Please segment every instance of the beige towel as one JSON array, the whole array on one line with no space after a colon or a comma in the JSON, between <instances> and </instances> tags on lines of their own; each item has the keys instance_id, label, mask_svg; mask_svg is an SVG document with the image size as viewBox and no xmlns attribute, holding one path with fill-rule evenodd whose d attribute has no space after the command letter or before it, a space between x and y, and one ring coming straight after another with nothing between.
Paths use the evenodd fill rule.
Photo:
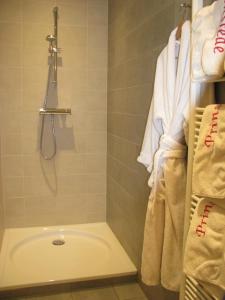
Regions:
<instances>
[{"instance_id":1,"label":"beige towel","mask_svg":"<svg viewBox=\"0 0 225 300\"><path fill-rule=\"evenodd\" d=\"M163 174L160 175L161 180L156 183L156 190L151 193L146 218L144 240L142 259L142 268L141 272L143 282L149 285L156 285L161 283L166 288L173 291L179 291L180 284L182 273L182 249L183 231L184 211L186 179L186 160L183 158L175 158L169 157L165 159L163 166Z\"/></svg>"},{"instance_id":2,"label":"beige towel","mask_svg":"<svg viewBox=\"0 0 225 300\"><path fill-rule=\"evenodd\" d=\"M221 201L220 199L203 198L198 205L193 216L187 239L184 258L184 271L187 275L191 276L200 281L207 290L212 291L213 294L217 293L217 299L221 299L218 295L222 295L225 288L225 201Z\"/></svg>"},{"instance_id":3,"label":"beige towel","mask_svg":"<svg viewBox=\"0 0 225 300\"><path fill-rule=\"evenodd\" d=\"M206 107L202 119L196 152L194 159L193 166L193 178L192 183L193 193L200 196L212 198L225 198L225 105L217 105L213 104Z\"/></svg>"}]
</instances>

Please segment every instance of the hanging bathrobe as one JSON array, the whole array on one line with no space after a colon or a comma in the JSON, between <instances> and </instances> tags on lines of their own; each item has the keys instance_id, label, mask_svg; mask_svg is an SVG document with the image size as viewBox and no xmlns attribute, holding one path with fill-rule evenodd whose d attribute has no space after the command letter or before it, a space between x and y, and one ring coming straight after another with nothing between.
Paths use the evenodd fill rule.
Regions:
<instances>
[{"instance_id":1,"label":"hanging bathrobe","mask_svg":"<svg viewBox=\"0 0 225 300\"><path fill-rule=\"evenodd\" d=\"M178 291L182 272L181 262L182 258L182 248L185 194L186 180L186 149L184 135L184 127L186 123L188 112L190 81L190 22L185 22L182 28L181 43L176 42L176 29L171 33L167 47L163 50L158 58L157 64L153 98L147 123L143 145L138 161L144 164L151 173L149 184L152 188L147 209L142 258L142 279L145 284L150 285L156 285L161 283L164 287L170 290Z\"/></svg>"}]
</instances>

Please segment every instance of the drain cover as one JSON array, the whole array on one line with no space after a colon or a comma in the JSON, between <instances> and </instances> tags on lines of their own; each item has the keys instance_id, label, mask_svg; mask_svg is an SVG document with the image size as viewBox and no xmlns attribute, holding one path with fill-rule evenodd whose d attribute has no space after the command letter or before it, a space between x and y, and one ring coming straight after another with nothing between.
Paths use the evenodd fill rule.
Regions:
<instances>
[{"instance_id":1,"label":"drain cover","mask_svg":"<svg viewBox=\"0 0 225 300\"><path fill-rule=\"evenodd\" d=\"M60 246L65 244L65 241L60 239L55 239L57 240L53 240L52 243L52 244L56 246Z\"/></svg>"}]
</instances>

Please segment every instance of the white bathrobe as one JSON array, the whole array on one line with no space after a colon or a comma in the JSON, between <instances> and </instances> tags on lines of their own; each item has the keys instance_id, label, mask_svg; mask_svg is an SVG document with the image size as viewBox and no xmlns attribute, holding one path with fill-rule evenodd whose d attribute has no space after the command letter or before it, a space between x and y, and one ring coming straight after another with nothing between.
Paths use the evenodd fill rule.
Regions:
<instances>
[{"instance_id":1,"label":"white bathrobe","mask_svg":"<svg viewBox=\"0 0 225 300\"><path fill-rule=\"evenodd\" d=\"M147 123L142 149L138 161L144 164L151 173L149 184L152 188L149 201L146 217L144 240L142 259L142 280L148 285L155 285L160 283L166 288L175 291L179 290L180 281L182 270L181 265L184 211L186 176L186 148L184 140L184 125L187 119L190 87L190 22L185 22L182 28L182 32L180 46L176 40L176 29L171 33L167 47L163 50L158 59L157 64L153 98Z\"/></svg>"}]
</instances>

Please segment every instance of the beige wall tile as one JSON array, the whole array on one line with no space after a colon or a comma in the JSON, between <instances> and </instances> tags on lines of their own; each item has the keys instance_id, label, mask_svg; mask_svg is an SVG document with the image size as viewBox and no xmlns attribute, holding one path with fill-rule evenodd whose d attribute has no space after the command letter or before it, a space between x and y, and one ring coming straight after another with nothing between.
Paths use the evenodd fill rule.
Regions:
<instances>
[{"instance_id":1,"label":"beige wall tile","mask_svg":"<svg viewBox=\"0 0 225 300\"><path fill-rule=\"evenodd\" d=\"M64 154L60 153L61 154L57 155L55 162L55 166L57 174L58 175L64 175L81 174L85 172L85 156L81 154L71 154L73 155L68 154Z\"/></svg>"},{"instance_id":2,"label":"beige wall tile","mask_svg":"<svg viewBox=\"0 0 225 300\"><path fill-rule=\"evenodd\" d=\"M44 23L51 24L53 17L51 12L53 8L55 5L55 1L53 0L37 0L39 1L33 0L22 0L23 17L23 21L26 23Z\"/></svg>"},{"instance_id":3,"label":"beige wall tile","mask_svg":"<svg viewBox=\"0 0 225 300\"><path fill-rule=\"evenodd\" d=\"M22 28L21 23L7 22L5 23L1 23L0 30L0 42L3 43L4 43L5 47L8 47L14 45L20 46L22 41Z\"/></svg>"},{"instance_id":4,"label":"beige wall tile","mask_svg":"<svg viewBox=\"0 0 225 300\"><path fill-rule=\"evenodd\" d=\"M54 210L56 206L56 201L55 197L51 196L37 196L29 197L29 196L24 198L24 203L26 211L26 212L28 215L33 214L34 210L38 216L39 215L42 213L48 214L51 215L51 212L54 211Z\"/></svg>"},{"instance_id":5,"label":"beige wall tile","mask_svg":"<svg viewBox=\"0 0 225 300\"><path fill-rule=\"evenodd\" d=\"M24 201L23 197L19 197L13 198L15 197L11 198L7 198L7 201L5 201L4 206L5 222L5 226L8 227L23 227L26 223L25 218Z\"/></svg>"},{"instance_id":6,"label":"beige wall tile","mask_svg":"<svg viewBox=\"0 0 225 300\"><path fill-rule=\"evenodd\" d=\"M66 68L60 69L58 71L58 89L65 89L70 90L77 89L79 90L88 88L87 87L87 70L81 67L77 67L76 70L74 67L73 69L69 68L64 69Z\"/></svg>"},{"instance_id":7,"label":"beige wall tile","mask_svg":"<svg viewBox=\"0 0 225 300\"><path fill-rule=\"evenodd\" d=\"M29 111L23 110L20 115L21 117L21 129L23 134L28 133L32 133L36 134L40 125L41 119L41 118L37 110L33 111ZM38 107L41 107L42 103L41 105Z\"/></svg>"},{"instance_id":8,"label":"beige wall tile","mask_svg":"<svg viewBox=\"0 0 225 300\"><path fill-rule=\"evenodd\" d=\"M75 194L77 195L69 196L62 196L58 197L57 201L56 212L56 217L59 223L62 224L68 224L68 222L73 224L78 223L83 223L88 222L88 212L86 209L86 199L84 195L80 194ZM88 210L90 210L89 207Z\"/></svg>"},{"instance_id":9,"label":"beige wall tile","mask_svg":"<svg viewBox=\"0 0 225 300\"><path fill-rule=\"evenodd\" d=\"M6 204L8 200L8 198L23 197L24 187L23 177L6 177L4 178L3 179L3 190L4 200L4 204Z\"/></svg>"},{"instance_id":10,"label":"beige wall tile","mask_svg":"<svg viewBox=\"0 0 225 300\"><path fill-rule=\"evenodd\" d=\"M40 156L40 153L37 153L33 154L25 154L22 156L23 164L23 168L24 176L39 176L41 177L47 175L54 175L55 173L55 161L51 161L45 160Z\"/></svg>"},{"instance_id":11,"label":"beige wall tile","mask_svg":"<svg viewBox=\"0 0 225 300\"><path fill-rule=\"evenodd\" d=\"M104 154L88 154L86 155L85 156L85 172L88 173L106 173L106 155Z\"/></svg>"},{"instance_id":12,"label":"beige wall tile","mask_svg":"<svg viewBox=\"0 0 225 300\"><path fill-rule=\"evenodd\" d=\"M21 133L22 121L21 115L18 111L14 110L12 111L2 111L1 114L1 118L2 136L4 136L10 134L19 134Z\"/></svg>"},{"instance_id":13,"label":"beige wall tile","mask_svg":"<svg viewBox=\"0 0 225 300\"><path fill-rule=\"evenodd\" d=\"M86 182L87 192L90 194L105 194L106 192L106 174L102 173L104 174L99 174L87 175L86 178Z\"/></svg>"},{"instance_id":14,"label":"beige wall tile","mask_svg":"<svg viewBox=\"0 0 225 300\"><path fill-rule=\"evenodd\" d=\"M102 111L106 112L107 108L107 92L102 90L88 90L87 93L87 111Z\"/></svg>"},{"instance_id":15,"label":"beige wall tile","mask_svg":"<svg viewBox=\"0 0 225 300\"><path fill-rule=\"evenodd\" d=\"M47 24L39 23L23 23L22 25L23 35L22 46L25 47L32 47L34 52L36 47L44 47L46 50L46 54L48 50L48 43L46 40L47 35L52 33L52 24L51 22ZM46 10L47 13L51 15L51 10Z\"/></svg>"},{"instance_id":16,"label":"beige wall tile","mask_svg":"<svg viewBox=\"0 0 225 300\"><path fill-rule=\"evenodd\" d=\"M39 152L40 145L39 142L39 136L37 132L28 132L30 133L23 132L21 136L21 141L22 153L26 155L27 154L35 154ZM50 144L50 141L49 142Z\"/></svg>"},{"instance_id":17,"label":"beige wall tile","mask_svg":"<svg viewBox=\"0 0 225 300\"><path fill-rule=\"evenodd\" d=\"M22 16L22 0L1 0L0 20L0 22L21 22Z\"/></svg>"},{"instance_id":18,"label":"beige wall tile","mask_svg":"<svg viewBox=\"0 0 225 300\"><path fill-rule=\"evenodd\" d=\"M46 84L48 68L34 67L25 67L27 68L23 68L23 97L22 102L24 110L25 111L36 111L36 113L41 106L44 101L44 100L46 89Z\"/></svg>"},{"instance_id":19,"label":"beige wall tile","mask_svg":"<svg viewBox=\"0 0 225 300\"><path fill-rule=\"evenodd\" d=\"M107 69L102 69L99 68L95 69L88 69L88 86L90 89L97 90L101 90L106 91L107 89Z\"/></svg>"},{"instance_id":20,"label":"beige wall tile","mask_svg":"<svg viewBox=\"0 0 225 300\"><path fill-rule=\"evenodd\" d=\"M24 67L37 67L41 66L42 67L46 67L48 64L48 58L47 41L46 43L46 47L42 47L38 46L34 47L30 45L26 44L26 46L25 44L22 50L23 64Z\"/></svg>"},{"instance_id":21,"label":"beige wall tile","mask_svg":"<svg viewBox=\"0 0 225 300\"><path fill-rule=\"evenodd\" d=\"M106 4L106 1L88 1L88 25L103 25L107 26L108 24L108 8Z\"/></svg>"},{"instance_id":22,"label":"beige wall tile","mask_svg":"<svg viewBox=\"0 0 225 300\"><path fill-rule=\"evenodd\" d=\"M88 48L88 66L90 69L99 68L107 69L107 58L108 56L106 51L105 48L101 48L97 47L98 48L90 48L92 47Z\"/></svg>"},{"instance_id":23,"label":"beige wall tile","mask_svg":"<svg viewBox=\"0 0 225 300\"><path fill-rule=\"evenodd\" d=\"M89 113L90 112L86 113L86 125L87 131L105 131L107 124L107 114L103 112L97 112Z\"/></svg>"},{"instance_id":24,"label":"beige wall tile","mask_svg":"<svg viewBox=\"0 0 225 300\"><path fill-rule=\"evenodd\" d=\"M0 50L0 65L6 67L21 67L22 65L22 50L20 46L15 45L11 45L7 47L1 47Z\"/></svg>"},{"instance_id":25,"label":"beige wall tile","mask_svg":"<svg viewBox=\"0 0 225 300\"><path fill-rule=\"evenodd\" d=\"M20 89L5 89L1 84L0 89L0 96L1 110L5 112L14 111L18 112L21 111L22 107L22 90Z\"/></svg>"},{"instance_id":26,"label":"beige wall tile","mask_svg":"<svg viewBox=\"0 0 225 300\"><path fill-rule=\"evenodd\" d=\"M2 137L1 150L2 155L17 155L22 154L22 139L20 134L7 134Z\"/></svg>"},{"instance_id":27,"label":"beige wall tile","mask_svg":"<svg viewBox=\"0 0 225 300\"><path fill-rule=\"evenodd\" d=\"M1 162L2 170L2 176L5 177L19 176L23 176L23 160L21 155L11 155L9 156L2 156L2 164Z\"/></svg>"},{"instance_id":28,"label":"beige wall tile","mask_svg":"<svg viewBox=\"0 0 225 300\"><path fill-rule=\"evenodd\" d=\"M91 48L103 48L107 49L108 35L108 27L103 25L101 26L93 25L88 27L88 46Z\"/></svg>"},{"instance_id":29,"label":"beige wall tile","mask_svg":"<svg viewBox=\"0 0 225 300\"><path fill-rule=\"evenodd\" d=\"M86 68L87 66L87 48L83 46L73 46L75 47L68 46L66 47L64 46L62 54L60 55L62 58L62 67L75 69Z\"/></svg>"},{"instance_id":30,"label":"beige wall tile","mask_svg":"<svg viewBox=\"0 0 225 300\"><path fill-rule=\"evenodd\" d=\"M60 12L60 24L62 25L83 26L87 26L87 2L86 0L80 1L74 0L76 1L61 0L57 0L56 2Z\"/></svg>"},{"instance_id":31,"label":"beige wall tile","mask_svg":"<svg viewBox=\"0 0 225 300\"><path fill-rule=\"evenodd\" d=\"M59 29L62 31L59 31L59 40L58 40L60 48L61 47L65 47L65 48L70 46L71 47L87 47L87 29L86 27L70 26L63 26L63 27Z\"/></svg>"},{"instance_id":32,"label":"beige wall tile","mask_svg":"<svg viewBox=\"0 0 225 300\"><path fill-rule=\"evenodd\" d=\"M50 175L48 176L26 176L23 178L24 182L24 195L25 197L44 196L52 196L57 190L57 179L54 175Z\"/></svg>"},{"instance_id":33,"label":"beige wall tile","mask_svg":"<svg viewBox=\"0 0 225 300\"><path fill-rule=\"evenodd\" d=\"M77 153L84 154L82 153L87 153L87 134L85 133L76 133L74 140L74 152Z\"/></svg>"},{"instance_id":34,"label":"beige wall tile","mask_svg":"<svg viewBox=\"0 0 225 300\"><path fill-rule=\"evenodd\" d=\"M70 175L62 176L58 176L57 180L58 184L58 195L73 195L79 193L83 193L86 191L87 187L87 175L79 174L75 175Z\"/></svg>"},{"instance_id":35,"label":"beige wall tile","mask_svg":"<svg viewBox=\"0 0 225 300\"><path fill-rule=\"evenodd\" d=\"M106 210L106 206L105 195L104 193L100 194L97 193L97 194L90 193L85 195L85 200L86 198L85 205L86 205L85 209L89 217L90 215L92 219L92 221L99 221L102 219L103 221L105 220ZM96 219L94 220L93 219L94 217Z\"/></svg>"},{"instance_id":36,"label":"beige wall tile","mask_svg":"<svg viewBox=\"0 0 225 300\"><path fill-rule=\"evenodd\" d=\"M0 76L1 88L2 88L7 91L12 89L19 90L21 89L21 80L22 78L21 69L17 67L9 67L11 68L5 67L0 67Z\"/></svg>"},{"instance_id":37,"label":"beige wall tile","mask_svg":"<svg viewBox=\"0 0 225 300\"><path fill-rule=\"evenodd\" d=\"M86 135L87 141L86 140L87 148L87 153L106 153L107 145L107 133L105 132L96 132L95 134L91 133Z\"/></svg>"}]
</instances>

